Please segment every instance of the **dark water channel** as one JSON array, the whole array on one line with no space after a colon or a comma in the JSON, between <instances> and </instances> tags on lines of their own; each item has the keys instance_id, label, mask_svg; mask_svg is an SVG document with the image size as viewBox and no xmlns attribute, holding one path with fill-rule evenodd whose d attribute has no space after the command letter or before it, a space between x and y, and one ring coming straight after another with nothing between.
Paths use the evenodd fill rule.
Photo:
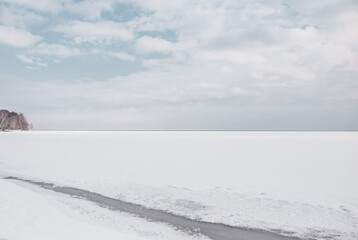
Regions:
<instances>
[{"instance_id":1,"label":"dark water channel","mask_svg":"<svg viewBox=\"0 0 358 240\"><path fill-rule=\"evenodd\" d=\"M129 213L138 217L144 218L150 221L166 223L175 228L184 231L189 234L202 234L213 240L299 240L299 238L283 236L279 234L262 230L241 228L239 227L234 227L218 223L213 223L197 220L190 219L185 217L172 214L164 211L148 208L141 205L128 202L104 196L100 194L76 188L60 186L57 186L53 184L44 182L40 182L9 176L11 177L5 177L5 179L21 181L36 185L45 189L83 199L98 204L98 205L115 211L119 211Z\"/></svg>"}]
</instances>

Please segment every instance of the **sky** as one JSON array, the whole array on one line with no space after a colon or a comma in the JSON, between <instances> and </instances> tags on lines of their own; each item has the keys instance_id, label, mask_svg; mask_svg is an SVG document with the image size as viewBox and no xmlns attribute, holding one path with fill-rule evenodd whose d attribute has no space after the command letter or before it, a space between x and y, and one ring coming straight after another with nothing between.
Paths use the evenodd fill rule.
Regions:
<instances>
[{"instance_id":1,"label":"sky","mask_svg":"<svg viewBox=\"0 0 358 240\"><path fill-rule=\"evenodd\" d=\"M178 0L174 1L160 0L0 0L0 108L23 113L36 130L358 130L358 0L304 0L300 1L278 0L267 1L261 0Z\"/></svg>"}]
</instances>

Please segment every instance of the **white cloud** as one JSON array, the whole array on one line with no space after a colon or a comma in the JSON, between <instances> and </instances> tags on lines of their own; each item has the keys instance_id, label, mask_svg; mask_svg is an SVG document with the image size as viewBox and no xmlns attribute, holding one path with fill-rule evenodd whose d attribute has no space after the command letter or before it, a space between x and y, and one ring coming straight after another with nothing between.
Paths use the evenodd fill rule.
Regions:
<instances>
[{"instance_id":1,"label":"white cloud","mask_svg":"<svg viewBox=\"0 0 358 240\"><path fill-rule=\"evenodd\" d=\"M110 52L109 55L125 61L130 61L132 62L136 61L136 57L133 55L129 54L125 52Z\"/></svg>"},{"instance_id":2,"label":"white cloud","mask_svg":"<svg viewBox=\"0 0 358 240\"><path fill-rule=\"evenodd\" d=\"M40 56L46 56L59 58L63 59L74 56L78 56L82 54L80 49L76 48L74 48L59 44L51 44L41 43L27 50L27 54L31 55Z\"/></svg>"},{"instance_id":3,"label":"white cloud","mask_svg":"<svg viewBox=\"0 0 358 240\"><path fill-rule=\"evenodd\" d=\"M261 55L259 53L253 52L247 52L235 50L209 50L207 51L201 51L195 56L198 60L206 62L212 61L217 62L227 62L235 64L261 64L265 63L266 59Z\"/></svg>"},{"instance_id":4,"label":"white cloud","mask_svg":"<svg viewBox=\"0 0 358 240\"><path fill-rule=\"evenodd\" d=\"M150 37L151 36L143 36L137 40L136 47L137 50L141 52L147 53L156 52L169 53L174 51L179 50L179 46L172 42L163 39Z\"/></svg>"},{"instance_id":5,"label":"white cloud","mask_svg":"<svg viewBox=\"0 0 358 240\"><path fill-rule=\"evenodd\" d=\"M20 29L12 27L2 26L0 24L0 44L8 45L9 46L19 48L24 48L33 45L41 39L41 37L39 36L34 35L27 31Z\"/></svg>"},{"instance_id":6,"label":"white cloud","mask_svg":"<svg viewBox=\"0 0 358 240\"><path fill-rule=\"evenodd\" d=\"M34 62L32 59L26 56L21 54L22 55L18 55L17 58L24 62L24 63L33 64Z\"/></svg>"},{"instance_id":7,"label":"white cloud","mask_svg":"<svg viewBox=\"0 0 358 240\"><path fill-rule=\"evenodd\" d=\"M0 5L0 22L4 25L12 26L16 27L25 28L26 25L35 24L41 23L45 21L46 19L42 16L26 10L13 7L8 7L4 5Z\"/></svg>"},{"instance_id":8,"label":"white cloud","mask_svg":"<svg viewBox=\"0 0 358 240\"><path fill-rule=\"evenodd\" d=\"M127 27L124 24L110 21L85 22L81 21L71 21L71 22L55 27L53 30L57 32L63 33L73 38L74 42L78 44L89 42L92 43L112 43L116 41L128 41L134 38L132 31Z\"/></svg>"},{"instance_id":9,"label":"white cloud","mask_svg":"<svg viewBox=\"0 0 358 240\"><path fill-rule=\"evenodd\" d=\"M113 11L113 5L115 1L113 0L87 0L85 1L75 2L71 2L65 5L67 11L78 14L83 17L87 19L100 19L101 17L102 12L106 11L111 12Z\"/></svg>"},{"instance_id":10,"label":"white cloud","mask_svg":"<svg viewBox=\"0 0 358 240\"><path fill-rule=\"evenodd\" d=\"M80 49L74 48L59 44L48 44L42 42L31 47L26 50L24 50L22 54L17 55L17 58L23 62L32 65L25 68L33 70L43 67L47 67L49 62L57 62L63 59L69 58L70 57L79 56L83 54Z\"/></svg>"},{"instance_id":11,"label":"white cloud","mask_svg":"<svg viewBox=\"0 0 358 240\"><path fill-rule=\"evenodd\" d=\"M189 0L165 1L167 0L153 0L149 1L143 0L134 0L130 2L140 7L145 10L152 11L162 11L169 12L173 11L174 12L179 11L183 11L187 10L187 7L192 6L196 4Z\"/></svg>"},{"instance_id":12,"label":"white cloud","mask_svg":"<svg viewBox=\"0 0 358 240\"><path fill-rule=\"evenodd\" d=\"M37 11L44 12L50 12L54 13L60 11L63 7L63 3L68 1L66 0L3 0L3 2L7 2L7 3L15 5L32 9Z\"/></svg>"}]
</instances>

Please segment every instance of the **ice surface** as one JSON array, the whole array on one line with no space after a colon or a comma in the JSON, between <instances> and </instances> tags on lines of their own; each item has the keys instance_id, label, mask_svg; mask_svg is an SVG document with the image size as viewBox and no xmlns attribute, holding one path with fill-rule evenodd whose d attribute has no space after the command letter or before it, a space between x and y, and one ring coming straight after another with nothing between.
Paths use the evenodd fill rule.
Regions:
<instances>
[{"instance_id":1,"label":"ice surface","mask_svg":"<svg viewBox=\"0 0 358 240\"><path fill-rule=\"evenodd\" d=\"M176 231L169 226L163 224L155 223L123 213L114 212L108 209L99 207L84 200L72 198L62 194L54 193L34 187L30 185L1 179L0 182L0 211L1 215L0 220L0 239L22 239L31 240L66 239L71 240L84 239L88 240L95 239L109 239L142 240L146 239L153 240L165 240L169 239L178 240L206 240L207 238L203 236L189 236L182 232Z\"/></svg>"},{"instance_id":2,"label":"ice surface","mask_svg":"<svg viewBox=\"0 0 358 240\"><path fill-rule=\"evenodd\" d=\"M0 180L0 211L1 215L0 220L0 238L5 239L42 239L46 240L51 239L126 239L132 240L139 239L122 233L116 232L110 229L102 228L83 222L67 216L53 206L47 199L24 188L15 185L8 181Z\"/></svg>"},{"instance_id":3,"label":"ice surface","mask_svg":"<svg viewBox=\"0 0 358 240\"><path fill-rule=\"evenodd\" d=\"M275 230L304 237L322 238L353 239L358 238L358 189L355 184L358 180L358 133L338 132L203 132L20 132L0 133L0 176L13 175L86 189L106 195L169 211L194 218L240 226ZM0 185L1 192L4 186Z\"/></svg>"}]
</instances>

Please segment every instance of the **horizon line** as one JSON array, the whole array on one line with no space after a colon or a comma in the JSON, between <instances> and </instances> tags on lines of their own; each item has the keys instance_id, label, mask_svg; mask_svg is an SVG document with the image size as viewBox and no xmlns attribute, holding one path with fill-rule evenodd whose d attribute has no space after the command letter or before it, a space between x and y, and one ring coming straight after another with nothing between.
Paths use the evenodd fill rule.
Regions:
<instances>
[{"instance_id":1,"label":"horizon line","mask_svg":"<svg viewBox=\"0 0 358 240\"><path fill-rule=\"evenodd\" d=\"M154 129L141 129L113 130L89 130L91 129L86 130L66 129L57 130L55 129L33 129L28 131L63 131L61 132L69 131L73 131L84 132L89 131L108 132L112 131L125 132L135 132L133 131L142 132L358 132L358 130L310 130L306 129L302 130L296 130L292 129L286 130L248 130L226 129L206 129L202 130L188 129L181 130L175 129L160 129L162 130Z\"/></svg>"}]
</instances>

